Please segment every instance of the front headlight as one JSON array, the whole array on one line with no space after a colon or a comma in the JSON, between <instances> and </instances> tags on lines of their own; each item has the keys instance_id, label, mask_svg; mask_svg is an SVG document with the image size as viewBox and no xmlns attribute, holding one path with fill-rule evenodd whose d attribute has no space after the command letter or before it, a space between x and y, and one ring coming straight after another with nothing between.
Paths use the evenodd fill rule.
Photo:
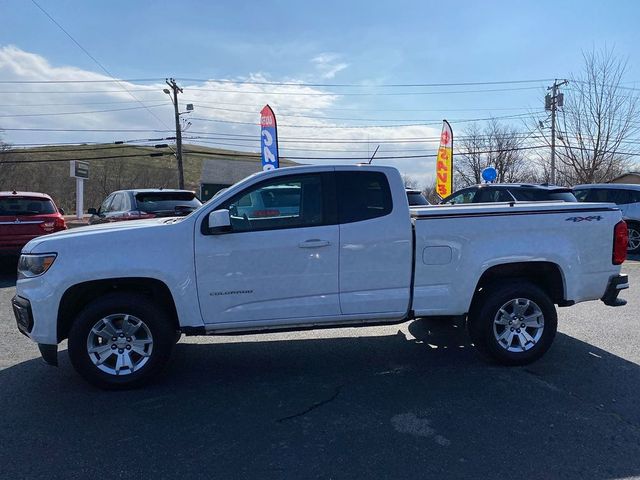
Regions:
<instances>
[{"instance_id":1,"label":"front headlight","mask_svg":"<svg viewBox=\"0 0 640 480\"><path fill-rule=\"evenodd\" d=\"M18 264L18 278L30 278L42 275L50 268L56 258L56 254L52 253L46 254L25 254L21 255Z\"/></svg>"}]
</instances>

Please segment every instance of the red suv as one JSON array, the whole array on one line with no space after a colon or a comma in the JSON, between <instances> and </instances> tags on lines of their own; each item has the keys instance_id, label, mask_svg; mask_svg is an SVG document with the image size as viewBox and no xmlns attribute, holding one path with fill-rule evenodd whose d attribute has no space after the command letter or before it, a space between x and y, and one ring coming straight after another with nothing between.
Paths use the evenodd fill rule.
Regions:
<instances>
[{"instance_id":1,"label":"red suv","mask_svg":"<svg viewBox=\"0 0 640 480\"><path fill-rule=\"evenodd\" d=\"M39 236L67 229L61 210L57 207L51 197L43 193L25 192L14 192L0 192L0 255L17 255L30 240Z\"/></svg>"}]
</instances>

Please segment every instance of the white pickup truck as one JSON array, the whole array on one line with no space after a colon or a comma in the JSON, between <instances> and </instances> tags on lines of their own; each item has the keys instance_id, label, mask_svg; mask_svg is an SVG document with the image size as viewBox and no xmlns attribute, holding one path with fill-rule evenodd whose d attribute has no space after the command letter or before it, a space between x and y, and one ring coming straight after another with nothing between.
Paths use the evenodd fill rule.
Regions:
<instances>
[{"instance_id":1,"label":"white pickup truck","mask_svg":"<svg viewBox=\"0 0 640 480\"><path fill-rule=\"evenodd\" d=\"M624 304L617 294L629 284L619 268L626 256L627 228L616 205L579 203L521 203L438 206L410 209L401 176L395 168L376 166L304 166L262 172L244 179L186 217L125 222L79 228L34 239L23 248L13 306L19 330L38 344L45 362L57 365L57 345L67 338L71 363L86 380L104 388L136 387L151 378L164 366L179 335L225 334L400 323L413 318L435 316L465 317L473 343L479 351L503 364L518 365L535 361L549 349L558 327L555 306L600 299L609 306Z\"/></svg>"}]
</instances>

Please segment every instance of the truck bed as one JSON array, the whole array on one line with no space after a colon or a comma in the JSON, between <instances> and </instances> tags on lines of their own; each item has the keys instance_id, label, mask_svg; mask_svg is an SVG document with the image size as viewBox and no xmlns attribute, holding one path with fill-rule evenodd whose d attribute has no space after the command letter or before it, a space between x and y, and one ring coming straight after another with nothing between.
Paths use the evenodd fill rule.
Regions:
<instances>
[{"instance_id":1,"label":"truck bed","mask_svg":"<svg viewBox=\"0 0 640 480\"><path fill-rule=\"evenodd\" d=\"M613 228L620 216L615 204L597 203L533 202L518 203L429 206L410 210L414 226L416 249L413 310L417 316L466 314L479 281L492 266L510 264L517 268L530 262L544 263L549 266L549 272L559 271L563 296L567 303L598 299L605 289L609 275L617 275L619 267L612 264Z\"/></svg>"}]
</instances>

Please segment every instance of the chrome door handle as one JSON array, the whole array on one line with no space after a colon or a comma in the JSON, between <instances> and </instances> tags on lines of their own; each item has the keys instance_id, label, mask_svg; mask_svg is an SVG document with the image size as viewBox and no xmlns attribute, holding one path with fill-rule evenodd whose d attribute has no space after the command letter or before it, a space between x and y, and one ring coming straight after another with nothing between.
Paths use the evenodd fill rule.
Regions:
<instances>
[{"instance_id":1,"label":"chrome door handle","mask_svg":"<svg viewBox=\"0 0 640 480\"><path fill-rule=\"evenodd\" d=\"M311 239L306 241L299 243L299 248L318 248L328 246L330 245L330 242L325 240L315 239Z\"/></svg>"}]
</instances>

